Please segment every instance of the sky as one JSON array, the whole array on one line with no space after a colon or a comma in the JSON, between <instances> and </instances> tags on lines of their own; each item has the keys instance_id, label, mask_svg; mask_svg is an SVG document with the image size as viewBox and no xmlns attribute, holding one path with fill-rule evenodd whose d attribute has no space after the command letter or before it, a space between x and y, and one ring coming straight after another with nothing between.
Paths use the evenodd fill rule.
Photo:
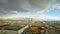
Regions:
<instances>
[{"instance_id":1,"label":"sky","mask_svg":"<svg viewBox=\"0 0 60 34\"><path fill-rule=\"evenodd\" d=\"M13 19L26 18L32 18L40 20L60 20L60 0L0 0L0 19Z\"/></svg>"}]
</instances>

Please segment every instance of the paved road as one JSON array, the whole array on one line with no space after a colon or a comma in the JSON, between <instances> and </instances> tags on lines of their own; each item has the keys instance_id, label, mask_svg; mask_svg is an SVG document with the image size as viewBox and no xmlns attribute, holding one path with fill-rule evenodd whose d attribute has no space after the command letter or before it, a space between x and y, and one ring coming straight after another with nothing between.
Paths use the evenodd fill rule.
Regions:
<instances>
[{"instance_id":1,"label":"paved road","mask_svg":"<svg viewBox=\"0 0 60 34\"><path fill-rule=\"evenodd\" d=\"M29 26L28 25L18 31L18 34L21 34L24 30L28 28Z\"/></svg>"}]
</instances>

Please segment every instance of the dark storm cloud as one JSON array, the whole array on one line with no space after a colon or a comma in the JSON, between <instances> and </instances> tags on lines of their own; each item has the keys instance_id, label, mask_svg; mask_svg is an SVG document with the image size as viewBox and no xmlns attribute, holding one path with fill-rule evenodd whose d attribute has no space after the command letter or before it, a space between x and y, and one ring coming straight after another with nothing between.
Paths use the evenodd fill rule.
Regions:
<instances>
[{"instance_id":1,"label":"dark storm cloud","mask_svg":"<svg viewBox=\"0 0 60 34\"><path fill-rule=\"evenodd\" d=\"M60 1L60 0L0 0L0 15L11 14L16 14L16 12L17 10L17 14L19 12L28 12L32 11L30 12L34 11L38 11L43 10L47 8L53 4L55 3L53 2L57 2L57 5Z\"/></svg>"},{"instance_id":2,"label":"dark storm cloud","mask_svg":"<svg viewBox=\"0 0 60 34\"><path fill-rule=\"evenodd\" d=\"M12 14L14 14L16 13L12 11L15 11L17 10L17 5L16 0L15 1L13 0L0 0L0 15Z\"/></svg>"},{"instance_id":3,"label":"dark storm cloud","mask_svg":"<svg viewBox=\"0 0 60 34\"><path fill-rule=\"evenodd\" d=\"M19 10L26 11L24 10L29 11L37 11L45 9L51 5L50 2L51 4L52 0L20 0L19 2L21 3L17 4L19 5L18 8L19 6ZM20 2L20 1L21 1L22 2Z\"/></svg>"},{"instance_id":4,"label":"dark storm cloud","mask_svg":"<svg viewBox=\"0 0 60 34\"><path fill-rule=\"evenodd\" d=\"M0 16L8 15L15 14L16 14L16 11L6 10L0 10Z\"/></svg>"}]
</instances>

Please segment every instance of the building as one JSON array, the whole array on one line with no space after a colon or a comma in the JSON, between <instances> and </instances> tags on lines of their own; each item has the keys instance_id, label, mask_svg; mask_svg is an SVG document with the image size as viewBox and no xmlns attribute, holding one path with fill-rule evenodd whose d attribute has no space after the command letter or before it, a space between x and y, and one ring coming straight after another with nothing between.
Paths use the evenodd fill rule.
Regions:
<instances>
[{"instance_id":1,"label":"building","mask_svg":"<svg viewBox=\"0 0 60 34\"><path fill-rule=\"evenodd\" d=\"M27 28L29 27L25 25L24 26L14 25L3 25L1 26L0 27L0 34L20 34Z\"/></svg>"}]
</instances>

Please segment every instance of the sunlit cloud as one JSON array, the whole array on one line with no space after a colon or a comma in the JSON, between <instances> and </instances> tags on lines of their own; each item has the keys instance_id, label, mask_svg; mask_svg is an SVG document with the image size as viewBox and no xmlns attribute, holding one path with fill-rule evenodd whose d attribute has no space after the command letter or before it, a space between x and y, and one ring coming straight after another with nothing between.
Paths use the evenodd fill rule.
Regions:
<instances>
[{"instance_id":1,"label":"sunlit cloud","mask_svg":"<svg viewBox=\"0 0 60 34\"><path fill-rule=\"evenodd\" d=\"M60 9L60 6L57 6L57 9Z\"/></svg>"}]
</instances>

